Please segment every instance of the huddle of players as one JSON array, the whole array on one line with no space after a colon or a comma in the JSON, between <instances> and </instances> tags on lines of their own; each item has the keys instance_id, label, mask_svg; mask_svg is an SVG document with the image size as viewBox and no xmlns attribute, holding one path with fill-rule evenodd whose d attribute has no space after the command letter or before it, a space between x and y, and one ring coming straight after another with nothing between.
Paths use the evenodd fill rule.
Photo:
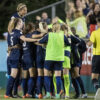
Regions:
<instances>
[{"instance_id":1,"label":"huddle of players","mask_svg":"<svg viewBox=\"0 0 100 100\"><path fill-rule=\"evenodd\" d=\"M81 66L82 62L82 58L81 60L82 54L86 50L86 46L84 41L76 36L75 37L75 32L74 28L72 28L73 34L71 31L69 26L64 23L59 23L58 18L54 18L52 24L48 26L46 23L42 22L38 23L38 25L35 25L31 22L25 25L24 22L25 21L24 17L20 15L22 14L23 16L26 12L27 14L27 9L26 5L21 3L22 4L19 4L17 9L17 13L13 15L13 17L9 23L8 28L8 33L9 31L7 42L8 40L8 56L7 60L8 70L9 76L7 84L6 93L4 96L5 98L14 97L18 97L17 92L18 86L20 81L19 81L21 78L21 83L23 91L23 98L27 98L34 97L41 99L41 98L60 98L63 93L64 93L64 98L69 98L69 86L70 88L69 70L70 70L72 78L72 82L75 89L76 94L75 94L74 98L80 98L79 85L82 91L82 98L86 98L87 96L85 92L84 86L79 74L79 70ZM42 89L44 88L45 92L46 95L43 97L43 93ZM14 91L14 93L12 96L12 91ZM21 68L21 73L20 71Z\"/></svg>"}]
</instances>

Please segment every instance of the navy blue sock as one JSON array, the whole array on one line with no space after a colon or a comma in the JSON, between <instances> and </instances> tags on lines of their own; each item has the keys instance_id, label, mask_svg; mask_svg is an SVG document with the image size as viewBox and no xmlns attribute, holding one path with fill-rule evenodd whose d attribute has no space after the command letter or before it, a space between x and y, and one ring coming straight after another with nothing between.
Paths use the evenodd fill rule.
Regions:
<instances>
[{"instance_id":1,"label":"navy blue sock","mask_svg":"<svg viewBox=\"0 0 100 100\"><path fill-rule=\"evenodd\" d=\"M50 91L53 95L54 91L54 87L53 80L53 76L50 76Z\"/></svg>"},{"instance_id":2,"label":"navy blue sock","mask_svg":"<svg viewBox=\"0 0 100 100\"><path fill-rule=\"evenodd\" d=\"M62 82L61 89L64 90L65 93L64 82L64 78L61 78Z\"/></svg>"},{"instance_id":3,"label":"navy blue sock","mask_svg":"<svg viewBox=\"0 0 100 100\"><path fill-rule=\"evenodd\" d=\"M48 76L44 76L44 81L46 92L50 92L50 77Z\"/></svg>"},{"instance_id":4,"label":"navy blue sock","mask_svg":"<svg viewBox=\"0 0 100 100\"><path fill-rule=\"evenodd\" d=\"M28 81L28 94L32 95L32 90L34 86L34 77L30 77Z\"/></svg>"},{"instance_id":5,"label":"navy blue sock","mask_svg":"<svg viewBox=\"0 0 100 100\"><path fill-rule=\"evenodd\" d=\"M20 80L19 77L17 77L14 83L14 88L13 86L14 94L15 95L19 94L18 93L18 88Z\"/></svg>"},{"instance_id":6,"label":"navy blue sock","mask_svg":"<svg viewBox=\"0 0 100 100\"><path fill-rule=\"evenodd\" d=\"M92 82L94 86L96 89L96 90L100 87L99 82L97 79L92 79Z\"/></svg>"},{"instance_id":7,"label":"navy blue sock","mask_svg":"<svg viewBox=\"0 0 100 100\"><path fill-rule=\"evenodd\" d=\"M42 95L42 91L43 81L43 76L38 76L37 79L37 90L39 94L41 93Z\"/></svg>"},{"instance_id":8,"label":"navy blue sock","mask_svg":"<svg viewBox=\"0 0 100 100\"><path fill-rule=\"evenodd\" d=\"M80 86L82 93L85 94L85 91L83 82L81 78L82 77L77 77L76 79L78 82Z\"/></svg>"},{"instance_id":9,"label":"navy blue sock","mask_svg":"<svg viewBox=\"0 0 100 100\"><path fill-rule=\"evenodd\" d=\"M62 77L58 76L56 78L57 90L57 94L59 94L61 90L61 84L62 86L61 78Z\"/></svg>"},{"instance_id":10,"label":"navy blue sock","mask_svg":"<svg viewBox=\"0 0 100 100\"><path fill-rule=\"evenodd\" d=\"M72 78L72 83L74 87L76 94L76 95L80 95L78 83L77 83L76 79Z\"/></svg>"},{"instance_id":11,"label":"navy blue sock","mask_svg":"<svg viewBox=\"0 0 100 100\"><path fill-rule=\"evenodd\" d=\"M7 84L6 93L6 95L10 96L12 93L13 86L14 84L15 78L14 78L11 76L9 76Z\"/></svg>"},{"instance_id":12,"label":"navy blue sock","mask_svg":"<svg viewBox=\"0 0 100 100\"><path fill-rule=\"evenodd\" d=\"M23 94L24 95L26 95L27 91L27 79L23 78L22 81Z\"/></svg>"}]
</instances>

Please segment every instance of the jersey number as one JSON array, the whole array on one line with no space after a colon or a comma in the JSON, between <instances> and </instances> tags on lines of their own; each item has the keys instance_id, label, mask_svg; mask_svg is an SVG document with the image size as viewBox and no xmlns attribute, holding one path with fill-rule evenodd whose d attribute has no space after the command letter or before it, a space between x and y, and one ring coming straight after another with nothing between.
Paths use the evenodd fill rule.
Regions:
<instances>
[{"instance_id":1,"label":"jersey number","mask_svg":"<svg viewBox=\"0 0 100 100\"><path fill-rule=\"evenodd\" d=\"M12 35L10 41L11 39L11 44L13 47L14 42L13 44L13 38Z\"/></svg>"},{"instance_id":2,"label":"jersey number","mask_svg":"<svg viewBox=\"0 0 100 100\"><path fill-rule=\"evenodd\" d=\"M24 42L23 45L24 48L26 46L26 42Z\"/></svg>"}]
</instances>

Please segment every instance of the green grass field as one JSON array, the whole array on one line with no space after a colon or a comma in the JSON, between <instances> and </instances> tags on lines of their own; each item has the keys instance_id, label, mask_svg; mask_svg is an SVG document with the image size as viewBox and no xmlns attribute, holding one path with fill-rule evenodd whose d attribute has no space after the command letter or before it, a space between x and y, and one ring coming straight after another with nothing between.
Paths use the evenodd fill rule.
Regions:
<instances>
[{"instance_id":1,"label":"green grass field","mask_svg":"<svg viewBox=\"0 0 100 100\"><path fill-rule=\"evenodd\" d=\"M0 100L22 100L24 99L18 99L20 98L15 99L17 98L12 98L6 99L4 98L5 90L1 89L0 92ZM69 100L95 100L93 98L94 94L88 94L88 98L86 99L80 99L82 98L76 99L66 99ZM29 99L28 98L24 100L31 100L33 100L31 99L38 100L33 98ZM75 94L72 93L69 95L73 96ZM22 94L21 91L20 94ZM63 100L65 99L60 99ZM48 100L50 100L49 98ZM53 100L52 98L51 100Z\"/></svg>"}]
</instances>

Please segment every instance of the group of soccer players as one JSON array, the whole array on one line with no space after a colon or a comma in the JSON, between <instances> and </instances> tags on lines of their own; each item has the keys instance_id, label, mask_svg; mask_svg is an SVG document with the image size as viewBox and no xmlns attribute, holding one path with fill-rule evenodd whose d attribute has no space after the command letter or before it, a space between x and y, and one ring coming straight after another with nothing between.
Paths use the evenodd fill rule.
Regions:
<instances>
[{"instance_id":1,"label":"group of soccer players","mask_svg":"<svg viewBox=\"0 0 100 100\"><path fill-rule=\"evenodd\" d=\"M23 98L31 98L33 97L41 99L44 98L46 99L51 98L61 98L62 94L64 94L63 96L64 98L68 98L70 97L69 92L70 85L69 72L71 73L71 78L73 86L75 89L76 94L75 94L74 98L79 98L80 96L79 86L80 86L82 93L81 99L82 98L87 98L87 95L85 91L84 85L79 73L82 63L82 55L86 50L86 45L83 39L81 39L75 34L75 30L74 28L70 29L68 25L64 23L60 23L59 18L54 18L51 25L48 25L44 22L40 22L36 25L31 22L27 24L25 24L25 16L27 12L27 7L24 3L20 3L17 8L17 13L12 16L10 21L8 25L8 35L7 39L8 45L8 54L7 61L8 75L9 75L7 84L6 93L4 96L6 98L15 97L19 97L18 92L18 86L21 85L23 90Z\"/></svg>"}]
</instances>

